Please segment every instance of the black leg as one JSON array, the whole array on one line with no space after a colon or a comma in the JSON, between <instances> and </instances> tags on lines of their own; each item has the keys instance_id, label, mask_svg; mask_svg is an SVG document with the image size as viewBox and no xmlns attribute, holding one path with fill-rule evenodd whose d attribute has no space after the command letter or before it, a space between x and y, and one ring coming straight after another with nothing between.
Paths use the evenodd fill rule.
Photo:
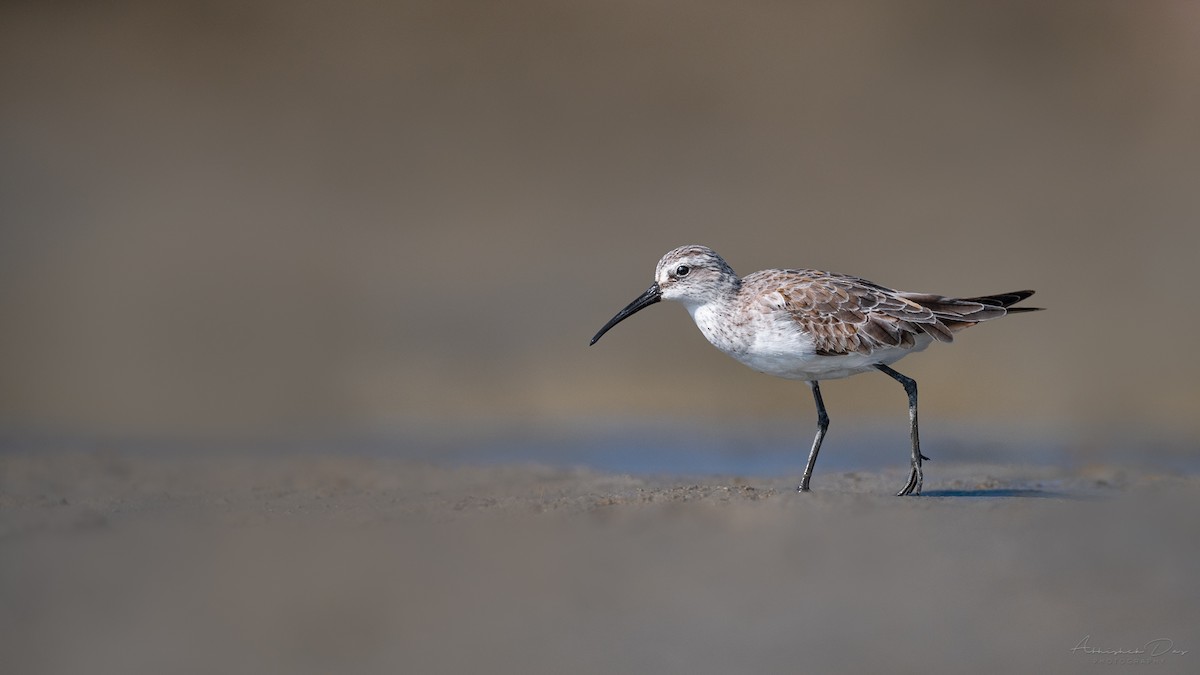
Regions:
<instances>
[{"instance_id":1,"label":"black leg","mask_svg":"<svg viewBox=\"0 0 1200 675\"><path fill-rule=\"evenodd\" d=\"M820 391L818 381L809 381L817 410L817 416L818 428L802 478L798 491L809 491L810 480L821 445L829 425L829 420Z\"/></svg>"},{"instance_id":2,"label":"black leg","mask_svg":"<svg viewBox=\"0 0 1200 675\"><path fill-rule=\"evenodd\" d=\"M912 452L911 463L912 468L910 478L906 486L896 496L919 495L921 490L923 477L921 461L926 458L920 452L918 428L917 395L917 384L914 380L882 364L875 364L876 368L901 383L908 395Z\"/></svg>"}]
</instances>

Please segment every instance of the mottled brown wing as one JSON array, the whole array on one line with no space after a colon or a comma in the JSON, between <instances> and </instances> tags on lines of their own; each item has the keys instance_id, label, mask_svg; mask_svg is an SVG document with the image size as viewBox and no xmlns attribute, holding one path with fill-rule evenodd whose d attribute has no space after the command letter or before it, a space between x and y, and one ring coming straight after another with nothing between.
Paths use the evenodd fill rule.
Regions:
<instances>
[{"instance_id":1,"label":"mottled brown wing","mask_svg":"<svg viewBox=\"0 0 1200 675\"><path fill-rule=\"evenodd\" d=\"M760 300L787 312L814 341L817 353L822 355L867 354L884 347L908 347L914 345L916 337L924 333L941 342L952 342L953 334L934 311L892 290L859 278L811 270L772 270L751 275L745 280L769 290L760 296Z\"/></svg>"}]
</instances>

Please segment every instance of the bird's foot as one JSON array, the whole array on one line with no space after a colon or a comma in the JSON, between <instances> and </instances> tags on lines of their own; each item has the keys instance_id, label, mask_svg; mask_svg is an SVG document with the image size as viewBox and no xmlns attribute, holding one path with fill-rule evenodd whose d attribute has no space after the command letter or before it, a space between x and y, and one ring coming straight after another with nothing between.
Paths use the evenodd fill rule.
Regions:
<instances>
[{"instance_id":1,"label":"bird's foot","mask_svg":"<svg viewBox=\"0 0 1200 675\"><path fill-rule=\"evenodd\" d=\"M919 468L914 467L911 474L908 482L904 488L895 495L897 496L919 496L921 490L923 479L922 473Z\"/></svg>"}]
</instances>

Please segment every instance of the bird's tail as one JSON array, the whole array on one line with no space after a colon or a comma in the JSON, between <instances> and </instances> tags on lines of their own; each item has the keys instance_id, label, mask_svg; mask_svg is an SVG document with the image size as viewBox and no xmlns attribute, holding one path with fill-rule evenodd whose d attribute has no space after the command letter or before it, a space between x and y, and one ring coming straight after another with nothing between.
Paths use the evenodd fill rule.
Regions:
<instances>
[{"instance_id":1,"label":"bird's tail","mask_svg":"<svg viewBox=\"0 0 1200 675\"><path fill-rule=\"evenodd\" d=\"M1019 313L1024 312L1039 311L1045 309L1040 307L1013 307L1011 306L1026 299L1034 294L1035 290L1023 290L999 294L965 299L969 302L974 302L986 305L1002 307L1006 309L1006 313Z\"/></svg>"},{"instance_id":2,"label":"bird's tail","mask_svg":"<svg viewBox=\"0 0 1200 675\"><path fill-rule=\"evenodd\" d=\"M905 298L921 305L932 311L942 324L954 332L978 323L1014 313L1037 311L1044 309L1039 307L1012 307L1017 303L1029 298L1036 292L1030 289L1005 293L968 298L952 298L928 294L904 294Z\"/></svg>"}]
</instances>

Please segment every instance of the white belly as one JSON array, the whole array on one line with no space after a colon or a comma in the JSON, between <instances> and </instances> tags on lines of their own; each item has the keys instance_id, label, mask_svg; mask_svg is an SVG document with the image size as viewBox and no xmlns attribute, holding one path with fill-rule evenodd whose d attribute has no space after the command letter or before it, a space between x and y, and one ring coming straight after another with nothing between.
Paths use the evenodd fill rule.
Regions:
<instances>
[{"instance_id":1,"label":"white belly","mask_svg":"<svg viewBox=\"0 0 1200 675\"><path fill-rule=\"evenodd\" d=\"M736 359L754 370L784 378L811 381L838 379L873 370L876 364L892 364L909 354L924 349L932 340L925 335L913 348L905 349L892 348L874 351L870 354L851 353L846 355L830 356L799 352L783 352L775 350L751 350L741 354L730 354Z\"/></svg>"},{"instance_id":2,"label":"white belly","mask_svg":"<svg viewBox=\"0 0 1200 675\"><path fill-rule=\"evenodd\" d=\"M875 364L891 364L911 353L923 350L933 339L927 335L919 335L913 347L878 349L869 354L854 353L834 356L816 354L813 341L794 320L779 321L779 315L767 314L751 315L736 323L703 305L691 312L697 325L708 340L719 349L754 370L783 378L812 381L844 378L874 369Z\"/></svg>"}]
</instances>

